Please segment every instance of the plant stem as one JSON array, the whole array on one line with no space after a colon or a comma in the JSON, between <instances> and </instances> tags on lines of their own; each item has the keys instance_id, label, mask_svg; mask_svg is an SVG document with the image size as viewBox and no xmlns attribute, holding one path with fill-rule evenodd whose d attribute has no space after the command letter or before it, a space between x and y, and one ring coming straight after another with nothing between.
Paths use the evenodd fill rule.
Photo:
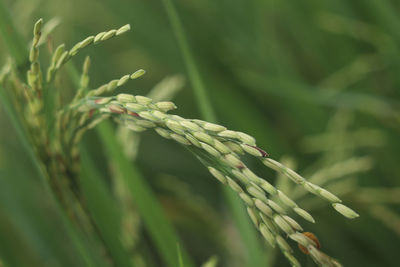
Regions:
<instances>
[{"instance_id":1,"label":"plant stem","mask_svg":"<svg viewBox=\"0 0 400 267\"><path fill-rule=\"evenodd\" d=\"M164 5L173 30L185 63L188 74L195 94L198 107L199 107L201 116L206 120L212 122L216 122L217 118L214 110L210 102L198 69L189 47L187 40L186 41L184 30L175 8L171 0L163 0Z\"/></svg>"},{"instance_id":2,"label":"plant stem","mask_svg":"<svg viewBox=\"0 0 400 267\"><path fill-rule=\"evenodd\" d=\"M45 190L47 191L54 201L59 209L65 212L61 212L61 217L71 238L81 254L81 256L85 261L88 266L98 266L96 262L91 254L88 250L87 244L83 242L82 238L75 230L71 224L67 219L66 212L61 206L60 203L55 196L53 191L51 190L47 181L47 176L41 166L30 144L22 126L17 117L15 110L11 104L8 97L5 92L4 88L0 87L0 99L2 106L6 112L17 134L18 139L20 140L27 154L32 161L37 173L41 179L43 183Z\"/></svg>"},{"instance_id":3,"label":"plant stem","mask_svg":"<svg viewBox=\"0 0 400 267\"><path fill-rule=\"evenodd\" d=\"M200 111L201 117L205 120L216 123L217 119L216 114L210 102L203 82L201 76L191 52L185 36L184 30L181 22L172 0L163 0L163 3L173 30L185 63L188 74L196 97L196 101ZM247 256L248 266L266 266L266 259L262 252L264 251L257 237L257 234L246 212L243 204L237 195L233 191L226 187L223 187L224 196L229 205L242 239L247 252Z\"/></svg>"},{"instance_id":4,"label":"plant stem","mask_svg":"<svg viewBox=\"0 0 400 267\"><path fill-rule=\"evenodd\" d=\"M144 178L139 171L125 156L122 151L121 145L117 141L111 124L108 120L95 127L103 143L107 155L116 167L115 169L119 171L124 182L128 187L137 206L139 211L143 218L145 225L163 258L169 266L178 266L178 260L176 256L176 245L181 243L175 231L165 215L160 204ZM189 267L193 265L188 255L185 251L181 250L182 255L185 266Z\"/></svg>"}]
</instances>

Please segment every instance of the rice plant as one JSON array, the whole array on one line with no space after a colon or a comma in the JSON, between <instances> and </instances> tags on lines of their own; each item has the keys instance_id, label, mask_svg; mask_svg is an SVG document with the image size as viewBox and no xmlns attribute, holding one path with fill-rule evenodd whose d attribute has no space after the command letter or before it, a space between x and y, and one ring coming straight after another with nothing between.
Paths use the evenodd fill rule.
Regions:
<instances>
[{"instance_id":1,"label":"rice plant","mask_svg":"<svg viewBox=\"0 0 400 267\"><path fill-rule=\"evenodd\" d=\"M131 29L128 25L102 32L83 39L69 49L62 43L54 51L46 71L42 72L44 64L40 61L39 44L41 40L43 20L39 19L35 24L33 30L33 39L30 47L28 64L11 59L1 73L2 95L5 103L9 103L10 112L15 115L38 160L39 166L49 186L71 222L84 231L87 235L96 236L103 242L102 246L107 250L109 241L88 210L83 198L79 178L81 170L81 151L80 142L85 133L102 122L112 119L129 130L139 133L148 130L153 130L162 137L173 141L189 150L209 171L220 183L230 188L241 198L254 225L264 239L273 247L277 246L292 266L301 266L293 253L292 242L305 254L309 255L318 266L341 266L338 260L329 256L320 250L321 244L311 229L303 229L296 217L315 223L313 216L292 199L291 195L276 187L266 178L260 177L257 170L251 170L244 162L244 157L254 157L267 167L290 179L294 184L315 196L326 200L337 212L350 219L358 217L357 213L345 205L336 195L303 177L273 158L265 151L257 146L255 138L243 132L231 130L224 126L203 120L185 118L169 113L177 107L172 101L157 101L145 96L120 93L112 95L118 88L133 80L140 79L146 72L141 69L111 81L94 89L90 88L90 57L85 58L79 80L76 84L75 94L69 99L62 98L57 88L56 78L67 62L87 47L96 45L123 34ZM114 260L119 257L117 251L109 250L108 252Z\"/></svg>"}]
</instances>

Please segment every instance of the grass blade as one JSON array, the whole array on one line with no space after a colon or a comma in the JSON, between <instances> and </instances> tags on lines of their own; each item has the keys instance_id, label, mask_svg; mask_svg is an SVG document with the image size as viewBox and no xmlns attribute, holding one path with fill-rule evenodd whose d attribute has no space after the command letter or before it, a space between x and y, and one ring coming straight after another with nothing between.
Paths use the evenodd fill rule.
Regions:
<instances>
[{"instance_id":1,"label":"grass blade","mask_svg":"<svg viewBox=\"0 0 400 267\"><path fill-rule=\"evenodd\" d=\"M168 18L174 32L183 57L190 80L195 94L198 107L199 107L202 118L211 122L217 122L217 118L210 102L198 69L187 42L182 24L172 1L173 0L162 0L167 13ZM248 266L265 266L265 258L263 254L263 250L257 237L257 234L246 212L243 204L237 195L228 188L223 188L225 198L229 205L237 226L239 230L241 238L247 251Z\"/></svg>"},{"instance_id":2,"label":"grass blade","mask_svg":"<svg viewBox=\"0 0 400 267\"><path fill-rule=\"evenodd\" d=\"M108 192L105 185L101 180L101 176L98 172L89 156L87 149L83 145L81 148L81 178L80 180L83 193L86 199L89 211L93 217L107 248L110 253L114 263L118 266L132 266L129 255L125 250L119 237L121 231L117 230L121 228L121 211L115 201Z\"/></svg>"},{"instance_id":3,"label":"grass blade","mask_svg":"<svg viewBox=\"0 0 400 267\"><path fill-rule=\"evenodd\" d=\"M179 267L185 267L183 260L183 258L179 244L177 244L177 252L179 264Z\"/></svg>"},{"instance_id":4,"label":"grass blade","mask_svg":"<svg viewBox=\"0 0 400 267\"><path fill-rule=\"evenodd\" d=\"M163 0L164 5L173 30L180 48L186 67L189 77L190 81L191 81L201 115L205 119L209 121L216 122L217 119L215 113L209 100L202 80L189 47L188 43L185 37L184 30L174 6L171 0Z\"/></svg>"},{"instance_id":5,"label":"grass blade","mask_svg":"<svg viewBox=\"0 0 400 267\"><path fill-rule=\"evenodd\" d=\"M106 154L110 158L130 191L140 213L144 221L145 226L153 240L165 262L169 266L178 266L178 260L176 256L176 244L180 242L178 237L175 231L165 215L159 202L149 186L137 168L126 158L120 145L117 141L111 123L106 121L99 125L96 129L99 136L102 141ZM182 251L182 255L184 260L185 266L193 266L186 251Z\"/></svg>"},{"instance_id":6,"label":"grass blade","mask_svg":"<svg viewBox=\"0 0 400 267\"><path fill-rule=\"evenodd\" d=\"M0 100L11 122L24 149L36 170L36 172L41 179L44 189L48 192L51 197L52 201L58 204L57 206L62 214L62 221L65 225L67 230L73 241L75 246L76 246L81 254L82 258L84 258L88 266L97 266L98 262L92 258L91 251L83 241L83 237L77 232L75 230L71 224L67 219L66 216L48 185L46 181L46 175L43 171L27 138L20 122L19 121L15 111L3 87L0 87Z\"/></svg>"}]
</instances>

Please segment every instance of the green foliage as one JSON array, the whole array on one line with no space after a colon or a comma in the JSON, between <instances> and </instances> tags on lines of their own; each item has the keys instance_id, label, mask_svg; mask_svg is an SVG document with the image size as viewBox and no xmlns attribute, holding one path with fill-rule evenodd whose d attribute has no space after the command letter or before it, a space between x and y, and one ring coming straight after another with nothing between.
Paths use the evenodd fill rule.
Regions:
<instances>
[{"instance_id":1,"label":"green foliage","mask_svg":"<svg viewBox=\"0 0 400 267\"><path fill-rule=\"evenodd\" d=\"M312 225L304 221L279 201L289 202L279 194L269 196L274 203L279 203L283 211L301 222L304 231L312 231L319 239L322 250L337 258L346 266L398 266L394 256L399 246L399 183L397 178L399 152L399 63L398 4L394 1L338 1L334 2L302 1L126 1L20 1L0 1L0 61L7 65L0 73L1 86L0 141L0 206L0 261L6 266L177 266L205 265L216 266L262 266L288 266L281 254L263 243L262 235L269 236L264 225L257 234L234 191L227 188L227 198L203 167L179 147L152 134L130 134L119 138L108 120L80 138L94 118L65 108L55 116L55 111L85 97L89 89L98 89L97 93L147 95L152 87L165 77L177 73L184 75L189 83L174 97L181 116L221 122L229 128L246 132L255 137L259 146L267 149L271 157L301 174L307 181L325 187L362 216L349 223L321 201L289 181L297 176L274 162L268 166L282 172L275 176L254 157L241 158L245 164L311 214L317 223ZM71 184L60 182L61 188L80 188L62 196L63 202L49 180L64 176L59 159L51 160L58 152L66 158ZM116 35L118 28L87 38L95 32L126 23L132 24L133 33L91 48L85 46ZM304 267L312 265L285 234L277 245L286 249L285 241L294 245L293 254ZM125 72L145 68L149 74L129 83ZM206 154L192 151L208 166L216 161L206 153L215 152L203 144ZM40 17L45 18L43 25L37 24L34 34L39 40L26 45L32 37L31 25ZM28 84L33 93L26 96L20 88L29 69ZM330 200L338 200L318 187L307 188ZM258 202L256 207L248 210L254 221L256 209L270 211ZM83 75L72 64L77 62L85 62ZM335 203L337 210L351 217L353 213ZM91 70L83 57L85 53L90 54ZM42 89L43 104L34 100ZM57 145L60 135L66 140L64 147ZM245 187L248 191L262 198L257 190ZM292 231L277 217L284 230ZM32 106L23 106L27 96ZM135 153L125 153L129 146ZM218 256L218 264L213 260L212 255ZM175 140L185 141L174 135Z\"/></svg>"}]
</instances>

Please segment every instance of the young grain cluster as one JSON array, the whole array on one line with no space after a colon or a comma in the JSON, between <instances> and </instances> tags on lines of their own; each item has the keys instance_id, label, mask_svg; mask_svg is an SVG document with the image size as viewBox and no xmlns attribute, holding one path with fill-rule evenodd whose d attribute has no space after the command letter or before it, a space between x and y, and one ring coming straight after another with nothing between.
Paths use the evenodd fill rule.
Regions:
<instances>
[{"instance_id":1,"label":"young grain cluster","mask_svg":"<svg viewBox=\"0 0 400 267\"><path fill-rule=\"evenodd\" d=\"M177 108L174 103L167 101L155 102L150 98L144 96L125 94L103 97L103 93L110 93L130 80L138 78L145 73L142 69L114 80L96 89L89 90L89 57L85 59L79 87L71 102L54 108L55 132L42 131L50 127L45 117L43 98L51 96L50 87L59 69L70 59L84 48L101 42L124 33L130 29L129 25L88 37L74 46L71 50L66 50L64 45L58 46L54 53L44 81L40 69L39 50L37 46L41 33L42 20L38 20L34 28L34 38L29 56L30 64L26 84L12 73L13 67L5 69L2 74L2 84L12 87L18 108L24 113L24 122L36 150L49 174L49 182L66 209L71 211L71 217L76 218L86 228L91 223L81 214L85 212L77 193L75 178L79 172L79 151L78 144L85 132L94 127L103 120L111 118L135 132L142 132L151 128L164 138L170 139L184 146L196 156L216 179L236 192L246 205L249 216L265 240L273 247L278 246L292 266L300 266L288 241L293 241L320 266L342 266L337 261L320 251L320 244L313 234L304 231L302 226L293 218L294 214L314 224L314 218L283 192L248 168L242 160L243 155L247 154L258 159L266 166L284 175L309 192L331 203L334 209L346 217L352 219L358 217L357 213L342 204L338 197L321 187L308 181L297 173L269 157L267 153L256 145L256 140L246 133L230 130L223 126L200 120L183 118L168 112ZM72 194L68 192L71 187Z\"/></svg>"}]
</instances>

